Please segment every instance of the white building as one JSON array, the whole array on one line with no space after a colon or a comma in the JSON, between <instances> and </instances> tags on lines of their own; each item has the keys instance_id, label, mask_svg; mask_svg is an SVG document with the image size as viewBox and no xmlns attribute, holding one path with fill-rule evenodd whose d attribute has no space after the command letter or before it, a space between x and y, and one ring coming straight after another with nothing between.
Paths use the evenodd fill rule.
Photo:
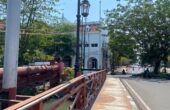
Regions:
<instances>
[{"instance_id":1,"label":"white building","mask_svg":"<svg viewBox=\"0 0 170 110\"><path fill-rule=\"evenodd\" d=\"M80 63L84 69L99 69L106 68L108 64L108 52L107 48L108 38L107 34L108 32L104 26L102 26L103 24L99 22L89 22L84 25L81 25L80 28L80 59ZM75 60L75 55L72 59L72 65L74 68ZM84 63L85 62L83 67L83 59L85 55ZM85 42L84 40L85 38ZM85 54L84 52L85 50Z\"/></svg>"}]
</instances>

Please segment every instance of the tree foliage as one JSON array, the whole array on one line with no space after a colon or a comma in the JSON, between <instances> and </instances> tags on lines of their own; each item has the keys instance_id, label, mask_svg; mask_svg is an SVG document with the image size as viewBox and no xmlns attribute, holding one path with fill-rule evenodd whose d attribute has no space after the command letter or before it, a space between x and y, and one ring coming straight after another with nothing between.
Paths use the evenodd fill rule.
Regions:
<instances>
[{"instance_id":1,"label":"tree foliage","mask_svg":"<svg viewBox=\"0 0 170 110\"><path fill-rule=\"evenodd\" d=\"M112 61L114 61L112 62L116 64L114 65L119 65L121 60L121 57L125 57L132 60L133 61L135 61L136 56L135 54L135 50L136 46L134 40L129 37L129 36L121 34L121 33L115 31L114 33L108 35L110 35L109 43L109 47L111 51L113 59ZM110 31L114 31L112 30L110 29Z\"/></svg>"},{"instance_id":2,"label":"tree foliage","mask_svg":"<svg viewBox=\"0 0 170 110\"><path fill-rule=\"evenodd\" d=\"M46 41L47 43L46 36L47 38L46 31L50 30L50 26L45 23L41 21L35 21L31 24L33 25L28 27L31 29L24 31L26 30L21 31L20 43L19 56L19 63L20 65L27 64L30 62L41 61L43 61L51 59L52 57L46 54L45 53L43 50L44 47L42 46Z\"/></svg>"},{"instance_id":3,"label":"tree foliage","mask_svg":"<svg viewBox=\"0 0 170 110\"><path fill-rule=\"evenodd\" d=\"M52 36L48 36L48 42L46 42L47 44L46 43L47 47L46 45L45 50L48 54L50 54L54 55L55 54L63 58L66 56L71 56L75 54L74 50L75 46L75 40L74 33L73 33L75 30L75 25L66 23L60 23L60 24L53 26L54 31Z\"/></svg>"},{"instance_id":4,"label":"tree foliage","mask_svg":"<svg viewBox=\"0 0 170 110\"><path fill-rule=\"evenodd\" d=\"M57 13L59 13L57 9L56 11L56 6L59 0L22 0L21 5L21 34L20 38L19 55L19 65L25 65L31 62L40 61L44 61L51 60L54 56L54 54L57 54L61 56L73 55L74 53L74 46L75 40L72 33L75 26L72 24L66 23L62 23L58 24ZM7 0L0 0L0 12L3 16L0 17L0 19L6 19L6 4Z\"/></svg>"},{"instance_id":5,"label":"tree foliage","mask_svg":"<svg viewBox=\"0 0 170 110\"><path fill-rule=\"evenodd\" d=\"M109 32L109 46L112 56L111 60L112 66L114 66L122 64L121 62L121 58L123 57L130 60L132 62L130 63L135 62L136 58L136 52L135 54L136 44L134 38L131 37L124 28L123 21L123 16L120 16L120 13L124 10L126 10L120 5L119 4L117 8L112 10L113 11L109 11L106 13L108 17L106 21L108 26Z\"/></svg>"},{"instance_id":6,"label":"tree foliage","mask_svg":"<svg viewBox=\"0 0 170 110\"><path fill-rule=\"evenodd\" d=\"M58 12L55 7L56 7L57 4L59 0L20 0L22 1L21 4L21 22L22 26L26 26L26 27L30 25L34 20L40 20L48 22L51 21L57 20L57 16L55 16L56 12L57 14ZM0 0L0 14L4 16L2 16L0 17L5 17L6 13L7 5L7 0Z\"/></svg>"},{"instance_id":7,"label":"tree foliage","mask_svg":"<svg viewBox=\"0 0 170 110\"><path fill-rule=\"evenodd\" d=\"M26 64L28 64L28 62L43 61L51 60L55 55L62 56L60 57L69 56L75 55L74 54L75 38L73 34L69 31L73 29L74 25L70 24L61 23L61 24L52 25L48 25L45 23L41 21L33 21L35 22L31 25L34 27L34 30L32 30L26 35L21 36L20 43L20 49L19 60L21 64L21 65ZM68 28L68 30L65 30L64 26ZM25 40L25 37L27 37L28 40ZM27 34L26 32L25 34Z\"/></svg>"},{"instance_id":8,"label":"tree foliage","mask_svg":"<svg viewBox=\"0 0 170 110\"><path fill-rule=\"evenodd\" d=\"M139 54L140 52L140 56L142 63L143 64L150 64L154 66L154 73L158 73L161 61L163 61L166 66L168 56L170 52L170 1L168 0L157 0L150 2L146 0L131 0L126 4L128 5L118 5L117 8L107 12L107 16L108 16L107 22L113 29L111 32L115 34L118 31L123 36L128 36L135 40L136 43L139 48L138 49Z\"/></svg>"}]
</instances>

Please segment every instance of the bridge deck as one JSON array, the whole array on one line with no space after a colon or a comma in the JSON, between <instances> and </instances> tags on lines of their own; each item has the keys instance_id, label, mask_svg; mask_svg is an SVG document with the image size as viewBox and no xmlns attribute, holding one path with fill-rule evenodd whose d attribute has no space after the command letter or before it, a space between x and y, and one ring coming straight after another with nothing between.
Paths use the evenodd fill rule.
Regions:
<instances>
[{"instance_id":1,"label":"bridge deck","mask_svg":"<svg viewBox=\"0 0 170 110\"><path fill-rule=\"evenodd\" d=\"M91 110L137 110L137 108L131 97L128 93L125 88L121 82L119 78L113 78L115 77L108 75L103 87L102 88L99 94L96 99L95 103L93 105Z\"/></svg>"}]
</instances>

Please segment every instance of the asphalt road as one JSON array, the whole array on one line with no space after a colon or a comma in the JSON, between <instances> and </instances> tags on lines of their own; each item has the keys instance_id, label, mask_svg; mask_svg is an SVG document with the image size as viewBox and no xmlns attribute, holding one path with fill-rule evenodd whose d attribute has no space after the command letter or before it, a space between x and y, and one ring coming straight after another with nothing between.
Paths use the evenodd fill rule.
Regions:
<instances>
[{"instance_id":1,"label":"asphalt road","mask_svg":"<svg viewBox=\"0 0 170 110\"><path fill-rule=\"evenodd\" d=\"M170 80L151 79L147 80L139 78L126 78L122 80L128 81L127 82L136 92L141 98L149 107L152 110L170 110Z\"/></svg>"}]
</instances>

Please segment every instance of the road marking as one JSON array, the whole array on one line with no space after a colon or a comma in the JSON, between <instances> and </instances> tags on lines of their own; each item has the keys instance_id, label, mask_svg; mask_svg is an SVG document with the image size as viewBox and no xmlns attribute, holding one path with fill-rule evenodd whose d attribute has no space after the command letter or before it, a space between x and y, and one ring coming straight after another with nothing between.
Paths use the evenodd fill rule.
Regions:
<instances>
[{"instance_id":1,"label":"road marking","mask_svg":"<svg viewBox=\"0 0 170 110\"><path fill-rule=\"evenodd\" d=\"M143 107L140 109L145 110L152 110L150 108L142 99L135 91L127 82L128 81L123 80L121 81L125 83L125 86L128 86L126 87L130 89L129 92L131 91L133 94L130 95L133 95L134 93L135 97L137 97L136 101L137 100L141 101L140 102L145 108L146 109L142 109ZM139 104L137 105L141 107L138 101L137 103Z\"/></svg>"}]
</instances>

